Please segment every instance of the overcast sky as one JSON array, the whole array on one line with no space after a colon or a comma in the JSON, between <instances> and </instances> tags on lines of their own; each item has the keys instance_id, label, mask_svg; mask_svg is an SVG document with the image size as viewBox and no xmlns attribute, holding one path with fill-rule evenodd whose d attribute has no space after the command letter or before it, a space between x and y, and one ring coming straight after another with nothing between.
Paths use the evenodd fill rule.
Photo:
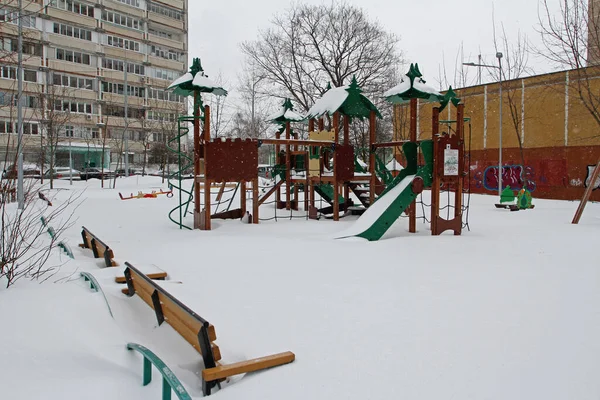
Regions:
<instances>
[{"instance_id":1,"label":"overcast sky","mask_svg":"<svg viewBox=\"0 0 600 400\"><path fill-rule=\"evenodd\" d=\"M407 62L418 62L421 70L428 82L437 87L442 66L445 59L448 78L452 82L456 58L462 42L466 61L477 61L477 56L480 52L487 63L495 62L495 52L493 42L493 12L498 26L503 23L509 38L515 38L519 30L526 35L533 44L539 45L540 41L536 29L538 22L538 0L392 0L347 0L351 4L363 8L371 19L379 21L385 29L398 35L400 39L398 46ZM292 2L287 0L215 0L209 1L189 0L190 15L189 22L190 62L192 57L200 57L207 74L213 78L220 72L228 83L228 90L235 90L238 75L244 58L238 45L243 41L256 39L259 31L268 27L274 14L284 12ZM531 57L530 62L537 72L545 72L549 69L539 60ZM331 1L315 0L303 0L309 4L329 4ZM471 67L470 77L476 77L477 70Z\"/></svg>"}]
</instances>

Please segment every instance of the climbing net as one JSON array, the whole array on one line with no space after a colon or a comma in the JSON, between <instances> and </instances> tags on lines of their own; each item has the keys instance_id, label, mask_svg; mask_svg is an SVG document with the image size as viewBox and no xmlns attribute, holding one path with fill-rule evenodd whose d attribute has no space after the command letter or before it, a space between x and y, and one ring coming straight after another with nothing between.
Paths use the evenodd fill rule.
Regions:
<instances>
[{"instance_id":1,"label":"climbing net","mask_svg":"<svg viewBox=\"0 0 600 400\"><path fill-rule=\"evenodd\" d=\"M470 201L471 193L470 187L471 183L471 160L470 155L471 145L472 127L470 119L468 121L468 136L465 140L464 164L468 173L464 178L468 183L462 187L462 200L461 204L462 228L470 231L469 218ZM440 188L440 217L447 219L452 219L456 208L454 201L454 191L457 188L452 188L447 185L442 184ZM423 224L431 224L431 219L427 216L431 216L431 191L420 193L416 200L417 212L417 220L421 220ZM448 133L456 133L451 124L447 122ZM407 214L403 213L402 218L408 218Z\"/></svg>"},{"instance_id":2,"label":"climbing net","mask_svg":"<svg viewBox=\"0 0 600 400\"><path fill-rule=\"evenodd\" d=\"M285 203L289 191L290 198L292 198L297 184L297 196L295 199L296 204L300 210L300 202L305 200L299 195L306 196L304 184L296 182L292 182L290 188L284 181L279 188L281 196L278 200L276 193L271 194L268 201L264 201L261 205L268 205L267 209L273 209L273 215L269 217L259 217L259 221L277 221L280 219L294 220L292 219L308 219L309 217L307 210L299 211L295 211L291 206L289 210L278 208L278 201ZM272 178L259 178L259 194L264 195L278 185L281 180L285 180L285 170L281 170L278 166L267 168L267 176ZM292 175L298 177L303 176L308 172L302 168L296 168L291 170Z\"/></svg>"}]
</instances>

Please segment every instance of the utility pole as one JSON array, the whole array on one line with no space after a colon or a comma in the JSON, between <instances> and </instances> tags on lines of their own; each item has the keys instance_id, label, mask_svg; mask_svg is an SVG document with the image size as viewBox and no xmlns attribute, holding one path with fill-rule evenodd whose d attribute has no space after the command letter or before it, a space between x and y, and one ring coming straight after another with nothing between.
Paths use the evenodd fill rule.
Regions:
<instances>
[{"instance_id":1,"label":"utility pole","mask_svg":"<svg viewBox=\"0 0 600 400\"><path fill-rule=\"evenodd\" d=\"M127 58L125 58L124 67L124 102L125 124L125 136L124 140L125 150L125 177L129 177L129 159L128 136L128 65Z\"/></svg>"},{"instance_id":2,"label":"utility pole","mask_svg":"<svg viewBox=\"0 0 600 400\"><path fill-rule=\"evenodd\" d=\"M17 185L17 192L18 210L24 210L23 163L23 118L22 101L21 103L23 88L23 50L22 52L23 43L22 0L18 0L18 57L17 78L18 82L17 107L17 120L18 142L17 150L18 158L18 168L17 175L18 180Z\"/></svg>"}]
</instances>

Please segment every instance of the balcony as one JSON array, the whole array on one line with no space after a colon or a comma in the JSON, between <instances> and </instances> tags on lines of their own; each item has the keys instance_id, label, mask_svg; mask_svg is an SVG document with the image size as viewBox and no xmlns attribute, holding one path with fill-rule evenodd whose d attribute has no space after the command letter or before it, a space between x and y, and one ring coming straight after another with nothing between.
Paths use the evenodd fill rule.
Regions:
<instances>
[{"instance_id":1,"label":"balcony","mask_svg":"<svg viewBox=\"0 0 600 400\"><path fill-rule=\"evenodd\" d=\"M75 23L93 29L97 28L96 20L92 17L87 16L67 11L52 7L47 7L47 15L55 19L61 20L66 22Z\"/></svg>"},{"instance_id":2,"label":"balcony","mask_svg":"<svg viewBox=\"0 0 600 400\"><path fill-rule=\"evenodd\" d=\"M184 30L184 20L178 20L171 18L152 12L148 12L148 17L150 21L170 27L182 31Z\"/></svg>"}]
</instances>

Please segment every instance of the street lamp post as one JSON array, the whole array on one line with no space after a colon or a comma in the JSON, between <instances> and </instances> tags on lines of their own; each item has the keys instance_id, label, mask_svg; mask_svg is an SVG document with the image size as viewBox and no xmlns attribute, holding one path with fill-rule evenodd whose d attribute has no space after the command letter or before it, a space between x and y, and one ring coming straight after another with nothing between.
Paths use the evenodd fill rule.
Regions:
<instances>
[{"instance_id":1,"label":"street lamp post","mask_svg":"<svg viewBox=\"0 0 600 400\"><path fill-rule=\"evenodd\" d=\"M471 63L463 63L463 65L468 66L485 67L490 68L494 68L499 70L499 151L498 174L498 195L501 196L502 190L502 164L503 166L502 159L502 132L503 110L502 82L502 65L501 60L503 56L503 53L497 51L496 56L498 60L498 65L489 65L477 63L469 62Z\"/></svg>"}]
</instances>

